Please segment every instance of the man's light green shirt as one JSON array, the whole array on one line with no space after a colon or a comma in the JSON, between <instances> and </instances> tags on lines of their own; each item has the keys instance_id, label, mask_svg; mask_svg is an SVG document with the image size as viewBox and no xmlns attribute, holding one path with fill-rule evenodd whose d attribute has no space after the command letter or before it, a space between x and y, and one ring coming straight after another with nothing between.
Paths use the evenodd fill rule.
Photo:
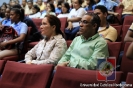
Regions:
<instances>
[{"instance_id":1,"label":"man's light green shirt","mask_svg":"<svg viewBox=\"0 0 133 88\"><path fill-rule=\"evenodd\" d=\"M74 39L69 48L63 56L58 63L67 62L65 61L70 61L68 66L71 67L82 69L95 70L97 65L97 58L100 57L107 57L109 56L108 51L108 47L106 42L98 33L93 36L89 38L87 39L89 40L86 40L82 37L84 36L79 36Z\"/></svg>"}]
</instances>

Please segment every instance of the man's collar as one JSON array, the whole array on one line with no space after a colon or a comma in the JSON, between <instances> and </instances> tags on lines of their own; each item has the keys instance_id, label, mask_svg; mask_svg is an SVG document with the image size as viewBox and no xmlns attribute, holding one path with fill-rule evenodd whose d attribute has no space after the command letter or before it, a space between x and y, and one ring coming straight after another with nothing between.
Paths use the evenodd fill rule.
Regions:
<instances>
[{"instance_id":1,"label":"man's collar","mask_svg":"<svg viewBox=\"0 0 133 88\"><path fill-rule=\"evenodd\" d=\"M91 37L90 37L87 39L83 38L85 37L81 35L82 42L84 42L88 41L93 40L99 36L99 34L97 32L96 34Z\"/></svg>"}]
</instances>

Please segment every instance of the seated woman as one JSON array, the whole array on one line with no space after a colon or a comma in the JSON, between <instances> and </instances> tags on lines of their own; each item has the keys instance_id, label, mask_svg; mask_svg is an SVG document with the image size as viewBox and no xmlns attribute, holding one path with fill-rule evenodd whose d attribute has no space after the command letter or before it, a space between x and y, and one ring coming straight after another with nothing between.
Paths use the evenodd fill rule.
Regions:
<instances>
[{"instance_id":1,"label":"seated woman","mask_svg":"<svg viewBox=\"0 0 133 88\"><path fill-rule=\"evenodd\" d=\"M26 64L39 64L37 65L42 64L56 64L57 62L62 56L65 52L67 48L66 42L60 29L61 25L61 23L59 19L55 16L51 15L47 15L43 18L42 23L41 27L40 25L41 33L44 37L45 38L36 45L29 51L27 52L25 56L25 60Z\"/></svg>"},{"instance_id":2,"label":"seated woman","mask_svg":"<svg viewBox=\"0 0 133 88\"><path fill-rule=\"evenodd\" d=\"M5 17L5 19L4 17L0 23L0 30L5 26L10 26L11 25L10 12L10 8L6 8Z\"/></svg>"},{"instance_id":3,"label":"seated woman","mask_svg":"<svg viewBox=\"0 0 133 88\"><path fill-rule=\"evenodd\" d=\"M69 4L66 2L65 2L61 4L61 12L62 10L61 15L60 13L57 17L59 18L64 17L68 17L69 12L70 8Z\"/></svg>"},{"instance_id":4,"label":"seated woman","mask_svg":"<svg viewBox=\"0 0 133 88\"><path fill-rule=\"evenodd\" d=\"M84 8L81 7L83 0L73 0L73 8L70 12L68 16L67 23L68 21L68 25L66 29L65 30L66 39L69 40L73 40L74 39L76 34L79 30L79 22L83 16L84 16L86 12Z\"/></svg>"},{"instance_id":5,"label":"seated woman","mask_svg":"<svg viewBox=\"0 0 133 88\"><path fill-rule=\"evenodd\" d=\"M29 18L40 18L41 14L40 9L37 5L33 5L32 10L33 13L30 15L29 14Z\"/></svg>"},{"instance_id":6,"label":"seated woman","mask_svg":"<svg viewBox=\"0 0 133 88\"><path fill-rule=\"evenodd\" d=\"M41 19L45 17L45 15L50 14L51 15L55 15L56 16L55 12L55 8L53 4L51 3L47 3L46 10L46 11L42 13L41 18L40 16Z\"/></svg>"},{"instance_id":7,"label":"seated woman","mask_svg":"<svg viewBox=\"0 0 133 88\"><path fill-rule=\"evenodd\" d=\"M4 57L13 55L17 55L18 54L18 50L16 46L12 47L12 49L8 50L9 49L5 49L3 50L4 47L10 44L13 44L24 41L25 38L27 33L28 28L26 24L22 22L21 22L24 18L24 10L23 9L13 8L12 8L10 12L10 18L13 23L11 25L15 30L19 36L19 37L12 40L11 40L4 42L0 43L0 59L2 59Z\"/></svg>"}]
</instances>

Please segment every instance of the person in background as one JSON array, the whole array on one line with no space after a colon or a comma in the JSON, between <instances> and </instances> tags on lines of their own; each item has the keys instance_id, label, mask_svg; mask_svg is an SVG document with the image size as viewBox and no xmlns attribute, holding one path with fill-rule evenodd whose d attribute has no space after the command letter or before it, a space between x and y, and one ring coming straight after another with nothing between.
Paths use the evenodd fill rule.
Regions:
<instances>
[{"instance_id":1,"label":"person in background","mask_svg":"<svg viewBox=\"0 0 133 88\"><path fill-rule=\"evenodd\" d=\"M86 11L90 11L88 10L92 11L93 9L93 5L95 4L94 0L86 0L86 4L87 4L85 8Z\"/></svg>"},{"instance_id":2,"label":"person in background","mask_svg":"<svg viewBox=\"0 0 133 88\"><path fill-rule=\"evenodd\" d=\"M53 4L54 3L47 3L46 10L41 16L40 19L41 17L41 19L45 17L45 15L50 14L51 15L55 15L56 16L55 12L55 8Z\"/></svg>"},{"instance_id":3,"label":"person in background","mask_svg":"<svg viewBox=\"0 0 133 88\"><path fill-rule=\"evenodd\" d=\"M76 37L72 42L70 46L66 52L63 56L59 61L56 67L55 66L55 70L57 66L71 67L80 69L91 70L96 70L97 62L97 58L102 57L106 58L107 57L109 56L108 52L108 48L107 43L97 32L100 25L100 19L98 15L93 13L89 13L85 14L82 18L80 22L79 20L80 27L80 31L79 29L80 36ZM83 49L84 51L84 52L82 51Z\"/></svg>"},{"instance_id":4,"label":"person in background","mask_svg":"<svg viewBox=\"0 0 133 88\"><path fill-rule=\"evenodd\" d=\"M107 21L107 16L108 12L106 7L102 5L99 5L95 7L94 13L95 13L100 17L101 21L100 28L99 26L98 32L100 35L101 36L108 42L115 42L117 38L117 30L113 27L110 25L109 24Z\"/></svg>"},{"instance_id":5,"label":"person in background","mask_svg":"<svg viewBox=\"0 0 133 88\"><path fill-rule=\"evenodd\" d=\"M65 39L64 40L63 35L60 29L61 25L61 22L60 21L56 16L52 15L47 15L43 18L42 23L41 27L40 25L41 33L44 37L44 39L42 40L29 51L26 53L25 57L24 61L25 59L26 64L38 64L36 65L45 64L52 64L56 65L58 61L62 56L65 52L67 48L67 45Z\"/></svg>"},{"instance_id":6,"label":"person in background","mask_svg":"<svg viewBox=\"0 0 133 88\"><path fill-rule=\"evenodd\" d=\"M65 30L66 39L69 40L73 40L74 39L76 34L79 30L79 22L83 16L83 14L84 16L86 12L84 8L81 7L82 3L82 0L73 0L73 8L70 12L68 16L67 23L68 21L68 25L66 29Z\"/></svg>"},{"instance_id":7,"label":"person in background","mask_svg":"<svg viewBox=\"0 0 133 88\"><path fill-rule=\"evenodd\" d=\"M114 12L114 8L119 5L115 2L110 0L101 0L99 3L94 6L95 9L95 6L100 5L102 5L106 7L108 11L107 22L108 20L108 22L113 24L115 20L113 18L118 16L120 14L116 12Z\"/></svg>"},{"instance_id":8,"label":"person in background","mask_svg":"<svg viewBox=\"0 0 133 88\"><path fill-rule=\"evenodd\" d=\"M18 54L18 50L17 46L12 47L10 50L6 49L3 50L4 47L10 44L14 44L19 42L23 42L26 36L28 28L26 24L22 22L22 21L24 17L24 10L23 9L13 8L12 8L10 12L10 18L13 23L12 22L11 27L13 27L19 36L20 37L15 38L15 39L0 43L0 59L2 59L4 57L13 55L17 55ZM21 51L22 46L19 46L19 51Z\"/></svg>"},{"instance_id":9,"label":"person in background","mask_svg":"<svg viewBox=\"0 0 133 88\"><path fill-rule=\"evenodd\" d=\"M29 18L40 18L41 14L40 9L37 5L33 5L32 10L33 13L30 15L29 14Z\"/></svg>"},{"instance_id":10,"label":"person in background","mask_svg":"<svg viewBox=\"0 0 133 88\"><path fill-rule=\"evenodd\" d=\"M60 14L61 12L61 4L64 2L62 0L58 0L57 7L55 8L55 12L56 14Z\"/></svg>"},{"instance_id":11,"label":"person in background","mask_svg":"<svg viewBox=\"0 0 133 88\"><path fill-rule=\"evenodd\" d=\"M70 11L70 7L68 3L66 2L65 2L61 4L61 14L60 14L56 17L60 18L64 17L68 17L69 11Z\"/></svg>"},{"instance_id":12,"label":"person in background","mask_svg":"<svg viewBox=\"0 0 133 88\"><path fill-rule=\"evenodd\" d=\"M16 1L17 0L10 0L9 5L10 3L10 7L11 7L17 4Z\"/></svg>"},{"instance_id":13,"label":"person in background","mask_svg":"<svg viewBox=\"0 0 133 88\"><path fill-rule=\"evenodd\" d=\"M125 16L133 15L133 0L122 0L122 1L119 5L119 7L123 7L122 18L122 23L124 20Z\"/></svg>"},{"instance_id":14,"label":"person in background","mask_svg":"<svg viewBox=\"0 0 133 88\"><path fill-rule=\"evenodd\" d=\"M10 16L10 12L11 8L6 8L5 17L6 18L2 18L4 19L0 22L0 29L1 29L5 26L10 26L12 22L11 21Z\"/></svg>"},{"instance_id":15,"label":"person in background","mask_svg":"<svg viewBox=\"0 0 133 88\"><path fill-rule=\"evenodd\" d=\"M39 7L41 12L45 10L46 10L46 5L44 4L43 0L37 0L36 5L38 5L38 7Z\"/></svg>"},{"instance_id":16,"label":"person in background","mask_svg":"<svg viewBox=\"0 0 133 88\"><path fill-rule=\"evenodd\" d=\"M28 8L25 9L25 15L29 15L33 13L32 10L33 4L33 0L30 0L27 2Z\"/></svg>"},{"instance_id":17,"label":"person in background","mask_svg":"<svg viewBox=\"0 0 133 88\"><path fill-rule=\"evenodd\" d=\"M27 0L22 0L22 2L21 6L24 10L25 11L25 15L28 15L27 10L29 10L28 3L27 5Z\"/></svg>"},{"instance_id":18,"label":"person in background","mask_svg":"<svg viewBox=\"0 0 133 88\"><path fill-rule=\"evenodd\" d=\"M4 18L5 16L6 8L7 7L3 6L1 8L1 18Z\"/></svg>"}]
</instances>

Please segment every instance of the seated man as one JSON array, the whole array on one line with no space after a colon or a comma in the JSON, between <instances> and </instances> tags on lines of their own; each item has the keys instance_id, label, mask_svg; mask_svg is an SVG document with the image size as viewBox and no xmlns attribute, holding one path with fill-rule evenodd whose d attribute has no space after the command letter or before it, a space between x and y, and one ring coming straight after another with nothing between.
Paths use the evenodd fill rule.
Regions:
<instances>
[{"instance_id":1,"label":"seated man","mask_svg":"<svg viewBox=\"0 0 133 88\"><path fill-rule=\"evenodd\" d=\"M133 59L133 41L128 48L127 52L126 53L126 57L132 59Z\"/></svg>"},{"instance_id":2,"label":"seated man","mask_svg":"<svg viewBox=\"0 0 133 88\"><path fill-rule=\"evenodd\" d=\"M118 6L119 5L115 2L110 0L101 0L97 5L96 3L96 7L98 5L102 5L106 7L108 11L108 15L109 14L107 18L108 22L113 23L115 22L113 21L115 21L113 16L112 16L113 14L116 18L119 14L119 13L114 12L114 7ZM112 20L112 18L113 18L113 19Z\"/></svg>"},{"instance_id":3,"label":"seated man","mask_svg":"<svg viewBox=\"0 0 133 88\"><path fill-rule=\"evenodd\" d=\"M58 66L67 66L81 69L85 69L88 70L88 69L92 70L96 70L97 62L97 58L100 57L108 57L108 49L106 41L97 33L97 31L100 25L100 19L96 14L92 13L89 13L85 14L82 18L80 22L80 28L79 32L81 36L76 37L71 44L69 48L60 60L57 65Z\"/></svg>"},{"instance_id":4,"label":"seated man","mask_svg":"<svg viewBox=\"0 0 133 88\"><path fill-rule=\"evenodd\" d=\"M101 21L100 28L99 26L98 33L103 37L104 37L107 42L115 42L117 38L117 31L114 27L110 26L108 22L107 21L107 16L108 12L106 7L102 5L99 5L95 7L94 13L95 13L100 17Z\"/></svg>"},{"instance_id":5,"label":"seated man","mask_svg":"<svg viewBox=\"0 0 133 88\"><path fill-rule=\"evenodd\" d=\"M129 30L128 30L124 39L124 42L133 42L133 22L132 24L129 28Z\"/></svg>"},{"instance_id":6,"label":"seated man","mask_svg":"<svg viewBox=\"0 0 133 88\"><path fill-rule=\"evenodd\" d=\"M124 21L125 16L133 15L133 0L122 0L122 2L118 5L121 7L123 7L122 17L122 21Z\"/></svg>"}]
</instances>

